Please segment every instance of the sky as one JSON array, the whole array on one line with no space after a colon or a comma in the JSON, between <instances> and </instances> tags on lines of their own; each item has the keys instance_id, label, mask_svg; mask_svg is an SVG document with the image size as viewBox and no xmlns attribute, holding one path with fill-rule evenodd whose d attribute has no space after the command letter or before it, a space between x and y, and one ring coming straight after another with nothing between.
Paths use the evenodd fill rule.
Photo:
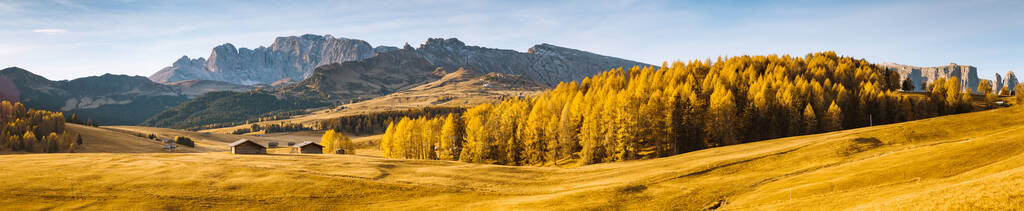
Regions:
<instances>
[{"instance_id":1,"label":"sky","mask_svg":"<svg viewBox=\"0 0 1024 211\"><path fill-rule=\"evenodd\" d=\"M149 76L184 55L192 58L209 56L212 48L225 43L248 48L270 45L276 37L315 34L364 40L374 45L401 46L406 43L417 46L429 38L457 38L469 45L524 51L536 44L545 43L659 65L664 61L703 59L724 56L776 54L804 55L812 52L831 51L877 63L890 62L920 66L936 66L954 63L978 67L980 78L992 78L1009 70L1024 71L1024 5L1024 1L723 1L596 1L488 1L484 0L392 1L215 1L203 0L147 1L125 0L91 1L59 0L0 0L0 67L18 66L53 80L63 80L108 73Z\"/></svg>"}]
</instances>

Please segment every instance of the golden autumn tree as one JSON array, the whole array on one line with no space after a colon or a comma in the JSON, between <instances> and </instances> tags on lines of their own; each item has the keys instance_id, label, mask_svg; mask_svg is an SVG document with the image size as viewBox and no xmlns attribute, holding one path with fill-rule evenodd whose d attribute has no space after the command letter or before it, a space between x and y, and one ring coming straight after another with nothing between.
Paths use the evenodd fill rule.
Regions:
<instances>
[{"instance_id":1,"label":"golden autumn tree","mask_svg":"<svg viewBox=\"0 0 1024 211\"><path fill-rule=\"evenodd\" d=\"M828 131L835 131L843 129L842 126L842 113L841 109L834 100L829 107L825 115L825 121L823 121L825 125L824 129Z\"/></svg>"},{"instance_id":2,"label":"golden autumn tree","mask_svg":"<svg viewBox=\"0 0 1024 211\"><path fill-rule=\"evenodd\" d=\"M1020 105L1024 104L1024 94L1016 93L1014 95L1016 98L1018 102L1018 105ZM1024 83L1020 83L1022 84L1018 84L1014 89L1017 92L1024 91Z\"/></svg>"},{"instance_id":3,"label":"golden autumn tree","mask_svg":"<svg viewBox=\"0 0 1024 211\"><path fill-rule=\"evenodd\" d=\"M735 126L737 122L736 111L736 107L733 93L729 90L723 87L718 87L713 93L710 98L710 104L708 116L708 125L706 130L710 138L711 145L723 146L728 145L738 144L739 141L735 133Z\"/></svg>"},{"instance_id":4,"label":"golden autumn tree","mask_svg":"<svg viewBox=\"0 0 1024 211\"><path fill-rule=\"evenodd\" d=\"M814 111L810 104L807 104L803 110L803 115L804 129L804 133L807 134L815 133L817 130L818 125L818 121Z\"/></svg>"},{"instance_id":5,"label":"golden autumn tree","mask_svg":"<svg viewBox=\"0 0 1024 211\"><path fill-rule=\"evenodd\" d=\"M604 135L602 131L602 121L599 108L603 106L602 102L594 98L595 94L590 94L585 102L590 106L584 108L582 112L584 117L582 123L579 134L580 146L580 162L583 164L589 164L599 162L603 159L603 141Z\"/></svg>"},{"instance_id":6,"label":"golden autumn tree","mask_svg":"<svg viewBox=\"0 0 1024 211\"><path fill-rule=\"evenodd\" d=\"M458 131L459 131L459 126L456 121L457 117L453 114L448 114L445 118L443 123L441 127L440 136L441 139L437 151L437 155L438 159L443 160L456 160L458 154L457 153L459 150L458 145L461 140L461 136Z\"/></svg>"},{"instance_id":7,"label":"golden autumn tree","mask_svg":"<svg viewBox=\"0 0 1024 211\"><path fill-rule=\"evenodd\" d=\"M977 90L981 91L985 98L983 99L985 99L984 103L987 108L991 108L993 107L997 97L993 92L993 88L992 81L988 80L981 80L978 85Z\"/></svg>"},{"instance_id":8,"label":"golden autumn tree","mask_svg":"<svg viewBox=\"0 0 1024 211\"><path fill-rule=\"evenodd\" d=\"M392 153L392 143L394 139L395 131L395 126L394 122L390 122L384 133L382 136L380 144L379 142L379 148L381 149L383 157L394 157Z\"/></svg>"},{"instance_id":9,"label":"golden autumn tree","mask_svg":"<svg viewBox=\"0 0 1024 211\"><path fill-rule=\"evenodd\" d=\"M493 106L489 104L485 104L467 110L463 116L465 124L465 133L463 146L459 158L462 161L468 162L485 163L484 154L486 154L488 133L491 128L486 128L486 121L489 113Z\"/></svg>"},{"instance_id":10,"label":"golden autumn tree","mask_svg":"<svg viewBox=\"0 0 1024 211\"><path fill-rule=\"evenodd\" d=\"M321 138L320 144L324 146L324 154L336 154L340 149L345 154L355 154L355 146L349 138L345 135L341 133L337 132L333 130L327 130Z\"/></svg>"}]
</instances>

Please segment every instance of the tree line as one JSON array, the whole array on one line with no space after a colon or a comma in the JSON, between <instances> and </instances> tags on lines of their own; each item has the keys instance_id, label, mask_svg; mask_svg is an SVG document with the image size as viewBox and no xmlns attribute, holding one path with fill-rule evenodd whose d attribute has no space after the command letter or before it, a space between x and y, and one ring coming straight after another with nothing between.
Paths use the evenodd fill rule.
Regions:
<instances>
[{"instance_id":1,"label":"tree line","mask_svg":"<svg viewBox=\"0 0 1024 211\"><path fill-rule=\"evenodd\" d=\"M870 63L862 59L839 56L834 52L821 52L799 57L786 55L721 57L716 60L665 63L659 67L634 67L628 70L613 69L577 82L564 83L538 96L522 99L511 99L495 104L484 104L468 109L465 113L436 117L404 118L388 126L380 144L384 156L394 158L436 159L511 165L549 165L577 162L585 164L663 157L708 148L776 138L898 122L971 111L971 95L954 79L935 81L926 95L903 94L899 91L903 85L897 72Z\"/></svg>"},{"instance_id":2,"label":"tree line","mask_svg":"<svg viewBox=\"0 0 1024 211\"><path fill-rule=\"evenodd\" d=\"M269 124L262 126L259 124L251 124L249 128L242 128L234 130L232 133L237 135L240 134L246 134L246 133L263 131L268 134L271 133L288 132L307 131L313 128L307 127L300 123L277 123L273 124Z\"/></svg>"},{"instance_id":3,"label":"tree line","mask_svg":"<svg viewBox=\"0 0 1024 211\"><path fill-rule=\"evenodd\" d=\"M16 102L2 101L0 104L0 150L6 149L11 151L42 152L52 153L57 152L72 152L75 147L74 139L65 129L65 120L63 114L42 110L28 109L23 104Z\"/></svg>"},{"instance_id":4,"label":"tree line","mask_svg":"<svg viewBox=\"0 0 1024 211\"><path fill-rule=\"evenodd\" d=\"M415 108L406 110L392 111L387 111L347 116L326 120L320 121L317 128L319 130L333 130L346 133L360 135L375 134L379 134L384 132L388 125L399 120L404 117L415 118L425 117L429 118L433 118L453 113L462 113L467 109L462 107L440 106L438 107L433 107Z\"/></svg>"}]
</instances>

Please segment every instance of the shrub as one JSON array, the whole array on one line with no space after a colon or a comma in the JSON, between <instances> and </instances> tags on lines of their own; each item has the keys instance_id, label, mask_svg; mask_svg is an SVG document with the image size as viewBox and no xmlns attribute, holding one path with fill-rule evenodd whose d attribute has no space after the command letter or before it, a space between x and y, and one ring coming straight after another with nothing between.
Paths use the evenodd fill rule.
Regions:
<instances>
[{"instance_id":1,"label":"shrub","mask_svg":"<svg viewBox=\"0 0 1024 211\"><path fill-rule=\"evenodd\" d=\"M176 136L175 139L175 143L186 146L191 147L195 147L195 145L193 141L189 138L188 137Z\"/></svg>"},{"instance_id":2,"label":"shrub","mask_svg":"<svg viewBox=\"0 0 1024 211\"><path fill-rule=\"evenodd\" d=\"M242 129L238 129L233 132L232 133L232 134L239 135L247 133L250 133L251 131L250 129L246 128L240 128Z\"/></svg>"}]
</instances>

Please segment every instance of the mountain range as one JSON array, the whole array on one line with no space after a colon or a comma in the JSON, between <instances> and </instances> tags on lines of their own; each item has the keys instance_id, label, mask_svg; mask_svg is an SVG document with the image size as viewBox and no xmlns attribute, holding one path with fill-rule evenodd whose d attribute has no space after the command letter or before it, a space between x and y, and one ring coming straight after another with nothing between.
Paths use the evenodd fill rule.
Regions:
<instances>
[{"instance_id":1,"label":"mountain range","mask_svg":"<svg viewBox=\"0 0 1024 211\"><path fill-rule=\"evenodd\" d=\"M444 75L435 73L438 69L449 70L468 69L482 74L495 73L521 75L535 82L549 86L554 86L561 82L576 81L603 71L614 68L638 66L651 66L648 64L595 54L583 51L544 44L534 46L526 52L470 46L454 38L447 39L429 39L417 48L406 45L401 49L385 52L368 59L319 66L309 79L284 89L293 92L310 91L328 99L344 101L355 99L367 99L407 89L438 79Z\"/></svg>"},{"instance_id":2,"label":"mountain range","mask_svg":"<svg viewBox=\"0 0 1024 211\"><path fill-rule=\"evenodd\" d=\"M297 110L328 105L338 105L353 101L362 101L408 89L440 79L452 70L465 69L484 74L494 73L523 76L524 83L539 83L543 85L552 86L562 82L576 81L609 69L651 65L547 44L539 44L524 52L467 45L455 38L444 39L433 38L416 48L406 44L403 48L379 52L368 58L323 65L314 68L309 77L294 84L284 85L278 88L252 91L244 94L220 94L216 97L200 97L195 101L205 101L169 109L146 121L146 125L181 128L187 126L180 123L186 120L192 121L187 127L214 124L208 119L199 118L195 114L214 114L230 112L216 110L229 108L213 106L213 102L269 102L271 99L259 100L250 99L271 96L286 102L303 102L299 103L289 103L284 107L270 107L256 103L241 103L230 109L250 110L249 115L235 115L225 116L216 122L244 121L249 119L270 116L289 110ZM244 74L269 75L275 74L258 68ZM319 40L318 35L304 35L294 39ZM276 77L263 79L263 82L291 79ZM257 66L263 62L250 63L236 63L240 66ZM187 79L183 75L170 78ZM158 75L176 72L161 71ZM290 38L278 38L279 42ZM261 60L239 60L244 61L265 61ZM184 69L171 66L176 70ZM309 47L317 49L322 47Z\"/></svg>"},{"instance_id":3,"label":"mountain range","mask_svg":"<svg viewBox=\"0 0 1024 211\"><path fill-rule=\"evenodd\" d=\"M417 49L407 44L401 49L388 46L373 46L362 40L308 34L300 36L277 37L270 47L259 47L254 49L238 48L229 43L215 47L208 58L191 59L185 55L171 65L158 71L148 78L156 82L165 83L196 79L222 81L245 85L264 84L272 84L282 81L301 81L313 75L314 70L321 66L368 59L392 51L401 50L408 51L389 56L393 59L400 59L410 67L430 71L437 67L453 70L463 67L487 73L493 72L524 75L547 85L554 85L559 82L576 80L613 67L628 67L636 65L646 66L647 64L546 44L538 44L523 52L466 45L457 39L429 39ZM390 59L384 63L392 63L397 62ZM408 66L395 66L394 68L405 68ZM373 66L372 68L389 68Z\"/></svg>"},{"instance_id":4,"label":"mountain range","mask_svg":"<svg viewBox=\"0 0 1024 211\"><path fill-rule=\"evenodd\" d=\"M323 36L306 34L301 36L278 37L270 47L261 46L255 49L237 48L229 43L214 47L208 59L204 58L191 59L186 56L181 57L170 66L162 69L149 77L152 81L166 83L196 79L222 81L245 85L270 84L283 80L299 81L308 77L317 66L341 62L365 59L374 56L378 53L389 51L398 48L385 46L373 47L365 41L345 38L336 38L330 35Z\"/></svg>"},{"instance_id":5,"label":"mountain range","mask_svg":"<svg viewBox=\"0 0 1024 211\"><path fill-rule=\"evenodd\" d=\"M23 69L16 67L11 67L0 70L0 78L13 82L13 88L4 88L20 95L20 101L31 108L63 112L69 115L74 114L82 116L82 120L91 119L103 124L137 124L159 112L210 91L223 91L230 90L237 91L248 90L253 87L214 81L194 81L190 83L164 84L152 82L147 77L108 74L81 78L72 80L52 81Z\"/></svg>"}]
</instances>

